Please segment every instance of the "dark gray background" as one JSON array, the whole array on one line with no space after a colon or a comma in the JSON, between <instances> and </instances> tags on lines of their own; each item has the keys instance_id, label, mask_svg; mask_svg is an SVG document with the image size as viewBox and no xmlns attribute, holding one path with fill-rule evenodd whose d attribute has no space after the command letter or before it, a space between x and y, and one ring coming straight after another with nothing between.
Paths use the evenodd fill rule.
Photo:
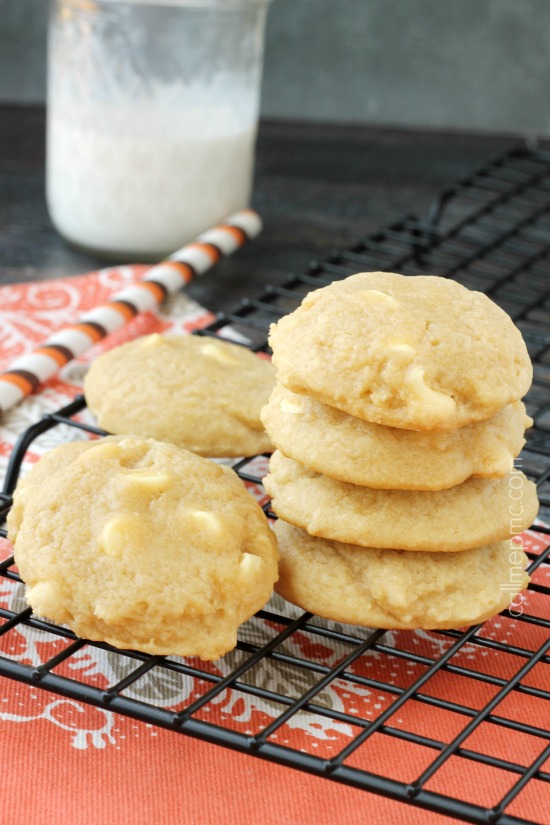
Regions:
<instances>
[{"instance_id":1,"label":"dark gray background","mask_svg":"<svg viewBox=\"0 0 550 825\"><path fill-rule=\"evenodd\" d=\"M527 135L550 134L550 0L274 0L269 13L262 111L268 117L369 124L505 132ZM48 0L0 0L0 102L36 103L44 101L47 10Z\"/></svg>"}]
</instances>

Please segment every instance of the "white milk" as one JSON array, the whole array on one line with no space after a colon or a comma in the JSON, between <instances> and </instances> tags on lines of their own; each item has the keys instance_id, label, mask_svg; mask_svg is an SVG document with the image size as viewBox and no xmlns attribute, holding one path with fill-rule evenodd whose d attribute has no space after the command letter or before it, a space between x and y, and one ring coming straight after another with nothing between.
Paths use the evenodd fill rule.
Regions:
<instances>
[{"instance_id":1,"label":"white milk","mask_svg":"<svg viewBox=\"0 0 550 825\"><path fill-rule=\"evenodd\" d=\"M56 228L69 240L83 247L125 257L162 258L249 203L256 125L243 125L226 106L174 118L173 110L156 108L147 110L95 107L88 103L83 113L74 108L50 108L48 115L47 192L49 212ZM175 121L185 121L185 129L175 130Z\"/></svg>"}]
</instances>

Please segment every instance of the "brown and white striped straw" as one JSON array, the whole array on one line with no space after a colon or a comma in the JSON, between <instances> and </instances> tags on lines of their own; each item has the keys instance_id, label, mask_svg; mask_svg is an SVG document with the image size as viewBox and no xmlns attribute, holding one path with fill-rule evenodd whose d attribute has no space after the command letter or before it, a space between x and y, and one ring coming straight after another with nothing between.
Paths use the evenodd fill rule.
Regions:
<instances>
[{"instance_id":1,"label":"brown and white striped straw","mask_svg":"<svg viewBox=\"0 0 550 825\"><path fill-rule=\"evenodd\" d=\"M252 209L243 209L231 215L221 224L199 236L196 241L183 247L161 263L152 267L142 280L118 292L106 303L87 312L74 323L50 337L37 349L15 360L9 369L0 375L0 411L8 410L46 381L70 360L80 355L99 340L120 328L139 313L151 309L162 302L168 296L174 294L195 277L203 274L223 257L231 254L248 240L257 236L262 228L261 218Z\"/></svg>"}]
</instances>

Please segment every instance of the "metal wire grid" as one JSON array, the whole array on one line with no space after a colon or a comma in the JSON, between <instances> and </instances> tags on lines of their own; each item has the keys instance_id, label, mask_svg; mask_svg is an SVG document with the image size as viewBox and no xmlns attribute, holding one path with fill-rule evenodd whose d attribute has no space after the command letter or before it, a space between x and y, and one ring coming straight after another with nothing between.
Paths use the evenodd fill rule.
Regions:
<instances>
[{"instance_id":1,"label":"metal wire grid","mask_svg":"<svg viewBox=\"0 0 550 825\"><path fill-rule=\"evenodd\" d=\"M471 822L504 825L533 821L521 817L521 796L532 783L550 794L550 734L547 723L550 706L550 588L537 581L537 571L549 562L550 547L530 555L531 592L537 596L536 609L515 617L519 627L540 629L537 649L506 641L485 634L483 626L429 634L441 644L439 654L414 648L405 632L391 645L384 631L342 627L310 615L263 610L241 629L238 664L224 676L199 662L114 649L77 638L71 631L34 617L30 609L0 609L0 640L6 652L8 636L24 626L62 641L66 646L37 668L0 655L0 674L165 728ZM266 331L270 322L296 307L306 292L356 271L380 269L406 273L437 272L490 295L513 317L525 336L535 367L535 379L526 404L535 421L523 458L523 470L537 481L543 517L550 518L550 283L546 270L550 248L550 154L519 148L486 165L442 194L424 222L410 216L320 263L313 262L305 273L290 276L282 286L268 287L257 299L243 301L234 312L221 315L202 334L223 336L227 326L247 337L254 350L267 350ZM292 747L275 740L293 718L304 713L347 725L355 734L335 755L323 756L309 747ZM26 451L36 438L60 425L101 433L78 417L86 403L80 398L57 412L45 416L22 435L13 453L0 500L0 521L6 516ZM232 727L230 719L208 717L206 713L228 688L236 695L256 697L280 708L272 721L247 734ZM436 779L450 762L468 769L496 769L510 780L496 800L488 785L482 803L458 783L455 796L439 792ZM178 679L192 678L201 694L179 707L163 706L128 695L144 676L156 672ZM112 651L124 664L125 676L104 690L66 667L85 645ZM330 706L324 692L336 683L385 693L389 704L374 718L364 718ZM538 743L530 764L520 764L510 756L484 752L469 743L473 736L488 724L495 736L502 732ZM289 643L298 637L333 648L338 660L336 664L298 654ZM432 718L442 711L459 721L454 734L443 740L429 733ZM506 712L509 696L521 708L525 696L540 701L542 709L536 719L521 720L521 714ZM426 726L410 730L398 725L397 716L419 705L424 707ZM266 689L254 675L261 662L281 673L281 689ZM234 466L242 479L255 485L262 482L257 459L245 459ZM414 750L412 778L403 779L394 768L410 745ZM375 741L389 747L390 760L373 759L367 747ZM472 666L464 652L474 648L486 654L487 667ZM461 701L463 680L475 685L480 699L470 703ZM0 578L19 582L11 557L0 565ZM442 674L451 681L451 698L432 688ZM390 662L399 678L389 679L382 670ZM413 679L400 678L414 666L422 672ZM370 657L371 671L361 666Z\"/></svg>"}]
</instances>

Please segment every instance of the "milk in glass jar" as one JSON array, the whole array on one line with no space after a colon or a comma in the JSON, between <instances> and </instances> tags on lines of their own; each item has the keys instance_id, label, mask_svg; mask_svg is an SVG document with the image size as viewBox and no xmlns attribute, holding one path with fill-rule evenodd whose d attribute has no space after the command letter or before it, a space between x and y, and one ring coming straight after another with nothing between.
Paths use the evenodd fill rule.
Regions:
<instances>
[{"instance_id":1,"label":"milk in glass jar","mask_svg":"<svg viewBox=\"0 0 550 825\"><path fill-rule=\"evenodd\" d=\"M249 203L257 126L267 0L52 0L49 38L47 134L47 203L54 225L67 240L80 247L108 257L147 260L160 259Z\"/></svg>"}]
</instances>

